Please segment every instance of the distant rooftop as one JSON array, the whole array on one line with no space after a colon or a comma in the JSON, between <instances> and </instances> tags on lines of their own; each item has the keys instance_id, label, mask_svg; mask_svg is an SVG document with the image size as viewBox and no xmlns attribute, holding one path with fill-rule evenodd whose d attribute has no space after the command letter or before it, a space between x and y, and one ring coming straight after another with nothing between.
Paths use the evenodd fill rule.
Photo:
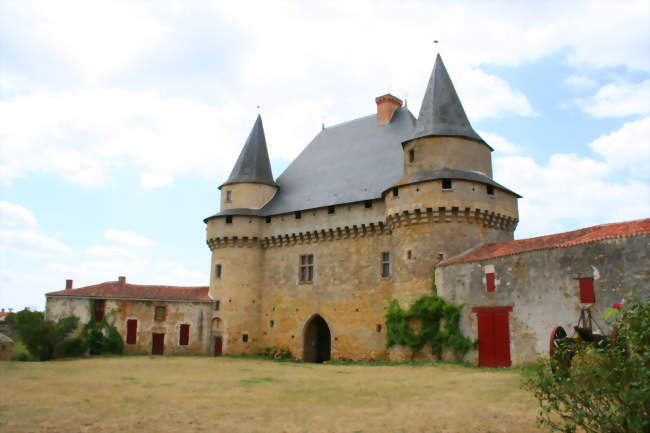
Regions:
<instances>
[{"instance_id":1,"label":"distant rooftop","mask_svg":"<svg viewBox=\"0 0 650 433\"><path fill-rule=\"evenodd\" d=\"M650 219L643 219L626 222L600 225L585 228L578 230L539 237L517 240L503 243L487 244L438 264L437 266L444 266L454 264L481 261L504 256L514 255L526 252L567 247L594 242L610 239L632 237L650 233Z\"/></svg>"}]
</instances>

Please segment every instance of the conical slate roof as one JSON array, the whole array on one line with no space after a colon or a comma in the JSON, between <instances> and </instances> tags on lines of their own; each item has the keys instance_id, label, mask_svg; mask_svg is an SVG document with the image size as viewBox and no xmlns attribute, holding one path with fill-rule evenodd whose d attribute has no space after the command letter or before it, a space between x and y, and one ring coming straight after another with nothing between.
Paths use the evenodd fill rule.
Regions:
<instances>
[{"instance_id":1,"label":"conical slate roof","mask_svg":"<svg viewBox=\"0 0 650 433\"><path fill-rule=\"evenodd\" d=\"M254 125L227 181L218 188L229 184L242 183L260 183L273 186L277 186L273 178L261 117L262 116L258 115Z\"/></svg>"},{"instance_id":2,"label":"conical slate roof","mask_svg":"<svg viewBox=\"0 0 650 433\"><path fill-rule=\"evenodd\" d=\"M422 103L419 114L413 134L407 141L428 136L458 136L484 142L471 126L445 67L438 53L435 63Z\"/></svg>"}]
</instances>

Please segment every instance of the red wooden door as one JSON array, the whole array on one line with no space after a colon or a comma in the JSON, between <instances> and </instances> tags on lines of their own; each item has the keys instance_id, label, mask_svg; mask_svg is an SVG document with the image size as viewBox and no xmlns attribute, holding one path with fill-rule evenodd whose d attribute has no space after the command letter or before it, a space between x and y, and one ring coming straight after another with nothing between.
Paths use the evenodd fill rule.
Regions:
<instances>
[{"instance_id":1,"label":"red wooden door","mask_svg":"<svg viewBox=\"0 0 650 433\"><path fill-rule=\"evenodd\" d=\"M220 356L222 353L222 338L220 337L216 337L215 340L215 347L214 352L215 356Z\"/></svg>"},{"instance_id":2,"label":"red wooden door","mask_svg":"<svg viewBox=\"0 0 650 433\"><path fill-rule=\"evenodd\" d=\"M126 343L129 344L135 344L136 342L137 328L137 320L135 319L128 319L127 322L127 336Z\"/></svg>"},{"instance_id":3,"label":"red wooden door","mask_svg":"<svg viewBox=\"0 0 650 433\"><path fill-rule=\"evenodd\" d=\"M510 354L509 328L508 313L512 311L512 307L475 307L472 311L477 313L478 325L479 355L479 366L492 367L506 367L511 365Z\"/></svg>"},{"instance_id":4,"label":"red wooden door","mask_svg":"<svg viewBox=\"0 0 650 433\"><path fill-rule=\"evenodd\" d=\"M153 334L152 335L152 354L157 355L162 355L164 352L164 335L166 334L159 333L161 334L155 333Z\"/></svg>"}]
</instances>

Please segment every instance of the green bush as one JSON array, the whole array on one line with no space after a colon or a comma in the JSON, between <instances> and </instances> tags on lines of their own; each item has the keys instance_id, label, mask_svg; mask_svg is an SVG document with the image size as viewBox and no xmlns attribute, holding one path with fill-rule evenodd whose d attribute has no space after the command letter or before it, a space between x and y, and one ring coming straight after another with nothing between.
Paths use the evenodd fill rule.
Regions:
<instances>
[{"instance_id":1,"label":"green bush","mask_svg":"<svg viewBox=\"0 0 650 433\"><path fill-rule=\"evenodd\" d=\"M634 299L613 314L617 332L616 344L598 345L579 343L570 348L558 349L558 354L549 360L543 359L524 371L523 387L532 391L540 404L538 422L560 432L571 433L579 427L588 432L650 432L650 301Z\"/></svg>"},{"instance_id":2,"label":"green bush","mask_svg":"<svg viewBox=\"0 0 650 433\"><path fill-rule=\"evenodd\" d=\"M45 320L43 312L32 311L25 309L11 316L7 319L15 329L17 334L29 352L34 358L42 361L55 358L55 349L64 343L64 341L77 327L79 320L76 316L72 316L60 319L57 322Z\"/></svg>"},{"instance_id":3,"label":"green bush","mask_svg":"<svg viewBox=\"0 0 650 433\"><path fill-rule=\"evenodd\" d=\"M292 357L290 350L287 346L283 346L271 345L273 346L258 347L257 351L257 355L261 356L265 358L279 360L284 360L291 359Z\"/></svg>"},{"instance_id":4,"label":"green bush","mask_svg":"<svg viewBox=\"0 0 650 433\"><path fill-rule=\"evenodd\" d=\"M83 342L84 351L88 350L91 355L114 354L122 354L124 346L122 338L114 325L117 311L113 310L103 317L101 321L96 321L93 316L84 325L79 335L80 340ZM93 311L93 304L91 300L90 305L90 311Z\"/></svg>"}]
</instances>

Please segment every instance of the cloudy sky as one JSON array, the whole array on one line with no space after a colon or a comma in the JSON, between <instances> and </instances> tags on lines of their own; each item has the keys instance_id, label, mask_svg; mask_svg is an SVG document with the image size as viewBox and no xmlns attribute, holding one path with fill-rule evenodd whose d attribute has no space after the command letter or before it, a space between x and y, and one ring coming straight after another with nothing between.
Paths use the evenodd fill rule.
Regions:
<instances>
[{"instance_id":1,"label":"cloudy sky","mask_svg":"<svg viewBox=\"0 0 650 433\"><path fill-rule=\"evenodd\" d=\"M202 219L218 211L218 186L226 179L259 111L263 117L274 174L276 178L321 128L375 112L374 97L389 92L407 101L416 116L436 54L440 51L473 126L492 147L495 180L523 195L516 238L532 237L596 224L650 217L650 7L648 1L452 2L284 2L188 1L0 1L0 308L44 308L44 292L63 289L67 277L80 286L116 279L121 274L134 283L208 285L210 259Z\"/></svg>"}]
</instances>

